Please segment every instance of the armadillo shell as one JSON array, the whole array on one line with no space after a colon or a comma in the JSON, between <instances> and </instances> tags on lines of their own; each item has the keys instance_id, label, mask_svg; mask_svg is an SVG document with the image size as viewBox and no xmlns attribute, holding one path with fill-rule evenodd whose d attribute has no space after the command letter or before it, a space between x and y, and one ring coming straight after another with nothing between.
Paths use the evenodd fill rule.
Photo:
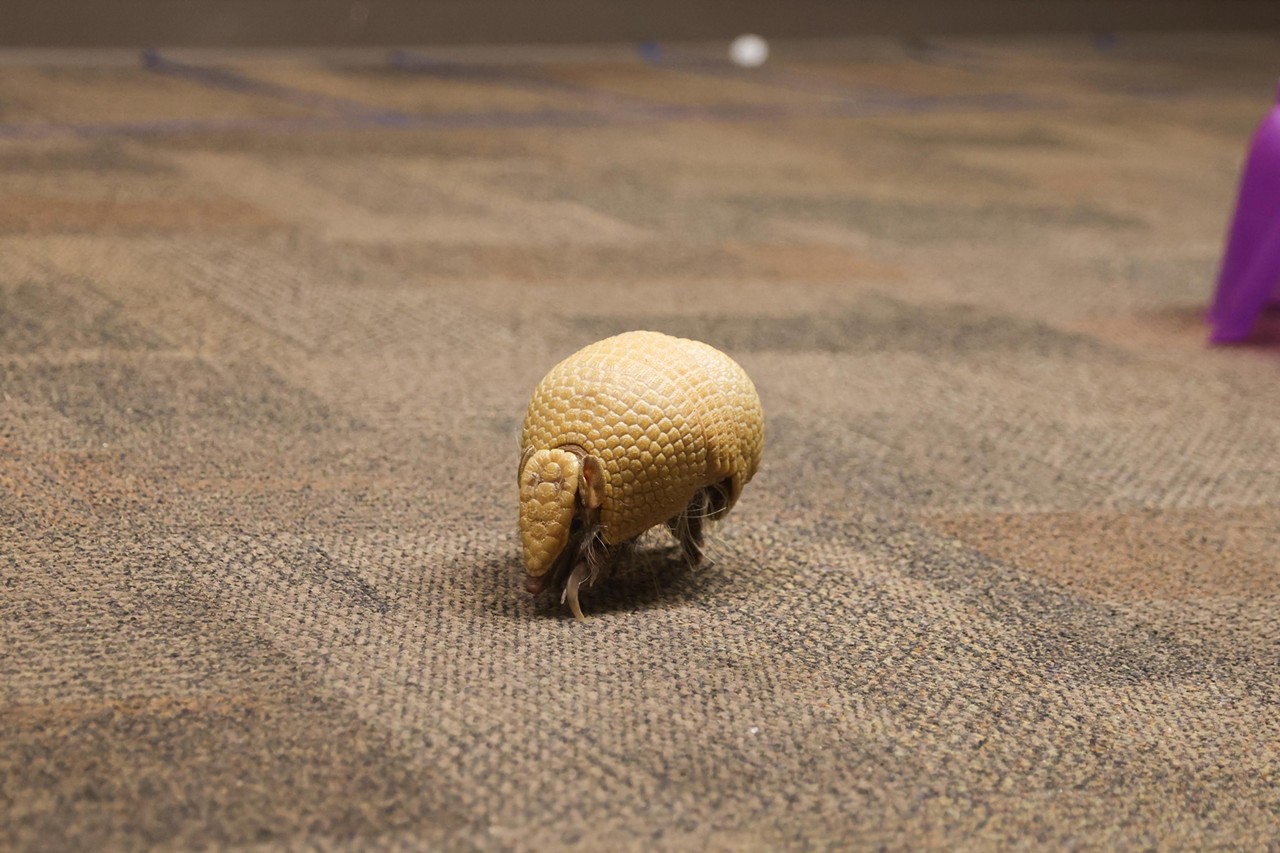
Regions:
<instances>
[{"instance_id":1,"label":"armadillo shell","mask_svg":"<svg viewBox=\"0 0 1280 853\"><path fill-rule=\"evenodd\" d=\"M730 507L757 470L763 447L763 416L756 389L741 367L725 354L704 343L647 331L620 334L587 346L555 366L537 386L522 426L522 451L574 446L600 460L606 473L600 533L609 545L624 542L680 513L698 488L723 482L728 486Z\"/></svg>"}]
</instances>

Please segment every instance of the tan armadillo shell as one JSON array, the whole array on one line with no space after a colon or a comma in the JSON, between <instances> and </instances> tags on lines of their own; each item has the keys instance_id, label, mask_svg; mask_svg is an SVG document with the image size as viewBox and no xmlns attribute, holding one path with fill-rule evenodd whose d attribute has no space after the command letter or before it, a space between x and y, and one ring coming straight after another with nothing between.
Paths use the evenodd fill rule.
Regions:
<instances>
[{"instance_id":1,"label":"tan armadillo shell","mask_svg":"<svg viewBox=\"0 0 1280 853\"><path fill-rule=\"evenodd\" d=\"M738 364L707 344L653 332L629 332L591 344L555 366L537 386L523 425L521 450L576 446L601 460L606 475L601 520L603 538L610 544L621 543L680 513L698 488L729 479L733 480L733 499L758 468L763 444L763 419L756 389Z\"/></svg>"}]
</instances>

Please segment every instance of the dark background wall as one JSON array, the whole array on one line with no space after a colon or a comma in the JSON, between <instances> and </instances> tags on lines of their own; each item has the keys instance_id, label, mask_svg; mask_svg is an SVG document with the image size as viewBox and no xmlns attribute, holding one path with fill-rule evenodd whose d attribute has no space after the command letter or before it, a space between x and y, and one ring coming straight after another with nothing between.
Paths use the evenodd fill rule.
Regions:
<instances>
[{"instance_id":1,"label":"dark background wall","mask_svg":"<svg viewBox=\"0 0 1280 853\"><path fill-rule=\"evenodd\" d=\"M6 3L0 18L0 46L265 46L490 43L555 43L722 38L750 30L774 37L1091 30L1280 29L1280 0L772 0L403 0L46 0Z\"/></svg>"}]
</instances>

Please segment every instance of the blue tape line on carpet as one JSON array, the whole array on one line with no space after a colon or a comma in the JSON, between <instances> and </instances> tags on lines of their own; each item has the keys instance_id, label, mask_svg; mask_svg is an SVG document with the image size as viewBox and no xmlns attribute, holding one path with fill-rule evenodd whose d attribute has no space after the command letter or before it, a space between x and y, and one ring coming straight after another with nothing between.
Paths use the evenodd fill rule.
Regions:
<instances>
[{"instance_id":1,"label":"blue tape line on carpet","mask_svg":"<svg viewBox=\"0 0 1280 853\"><path fill-rule=\"evenodd\" d=\"M627 109L651 109L672 106L668 103L626 93L616 92L565 80L532 71L530 65L521 65L518 72L511 70L511 66L496 66L440 60L420 53L403 50L396 50L387 55L388 66L403 72L428 75L442 79L495 84L510 87L570 96Z\"/></svg>"},{"instance_id":2,"label":"blue tape line on carpet","mask_svg":"<svg viewBox=\"0 0 1280 853\"><path fill-rule=\"evenodd\" d=\"M365 119L379 123L392 124L414 118L407 114L374 106L350 99L332 96L260 80L226 69L177 61L166 57L154 49L143 52L143 66L156 73L188 79L208 87L272 98L297 106Z\"/></svg>"},{"instance_id":3,"label":"blue tape line on carpet","mask_svg":"<svg viewBox=\"0 0 1280 853\"><path fill-rule=\"evenodd\" d=\"M358 102L266 82L224 69L179 62L151 50L144 55L145 66L158 73L182 77L225 90L267 97L331 113L325 116L166 119L126 122L65 122L0 124L0 138L14 139L132 137L228 133L285 133L375 129L440 130L479 128L582 128L682 122L745 122L805 118L864 117L944 111L1016 111L1060 107L1060 100L1010 93L949 96L915 96L866 90L854 97L804 103L689 105L661 104L645 101L640 108L627 102L626 108L581 110L553 109L526 111L499 110L418 115L380 109ZM401 51L390 59L404 68L453 75L489 75L489 81L507 85L513 78L509 73L492 74L475 66L441 62ZM593 95L614 107L623 106L611 93L546 78L519 78L533 85Z\"/></svg>"},{"instance_id":4,"label":"blue tape line on carpet","mask_svg":"<svg viewBox=\"0 0 1280 853\"><path fill-rule=\"evenodd\" d=\"M646 52L642 50L641 56L649 66L678 73L732 80L762 87L792 91L850 101L870 101L882 106L900 102L907 111L919 112L918 96L881 86L870 86L851 83L806 71L799 71L767 64L756 68L742 68L726 60L712 59L703 55L651 48Z\"/></svg>"}]
</instances>

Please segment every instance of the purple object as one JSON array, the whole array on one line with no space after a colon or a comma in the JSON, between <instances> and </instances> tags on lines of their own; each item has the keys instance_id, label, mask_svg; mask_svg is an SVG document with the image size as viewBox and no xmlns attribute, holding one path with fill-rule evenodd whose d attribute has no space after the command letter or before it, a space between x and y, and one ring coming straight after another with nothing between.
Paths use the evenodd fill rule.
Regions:
<instances>
[{"instance_id":1,"label":"purple object","mask_svg":"<svg viewBox=\"0 0 1280 853\"><path fill-rule=\"evenodd\" d=\"M1270 302L1280 295L1280 91L1277 103L1257 129L1243 170L1236 210L1220 272L1217 292L1208 318L1212 328L1211 343L1239 342L1249 337L1259 317Z\"/></svg>"}]
</instances>

